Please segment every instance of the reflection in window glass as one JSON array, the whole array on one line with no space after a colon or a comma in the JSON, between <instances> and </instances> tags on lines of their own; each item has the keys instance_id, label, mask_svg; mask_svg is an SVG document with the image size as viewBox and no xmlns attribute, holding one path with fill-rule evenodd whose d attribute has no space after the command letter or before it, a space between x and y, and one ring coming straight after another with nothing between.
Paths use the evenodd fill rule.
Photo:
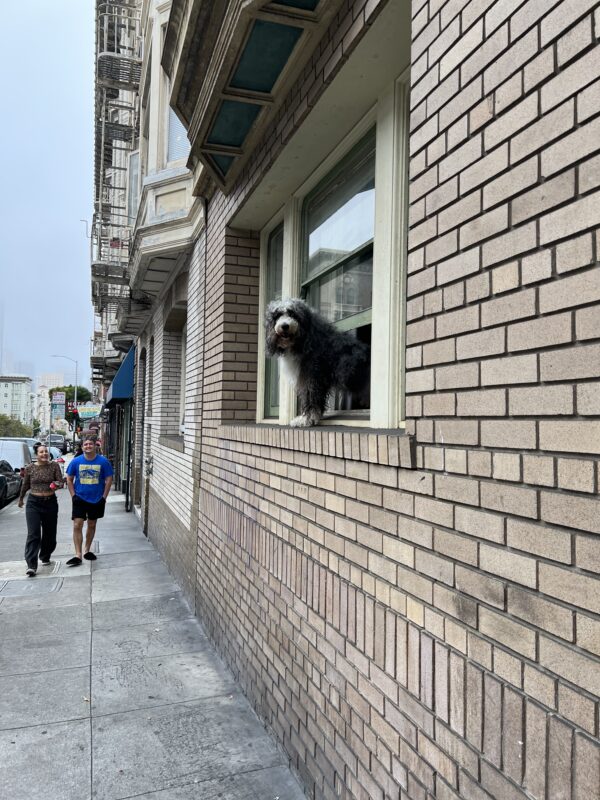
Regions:
<instances>
[{"instance_id":1,"label":"reflection in window glass","mask_svg":"<svg viewBox=\"0 0 600 800\"><path fill-rule=\"evenodd\" d=\"M304 256L302 289L308 303L319 311L340 329L351 333L360 340L370 345L371 331L374 227L375 223L375 130L373 129L317 187L306 199L303 208ZM331 400L330 411L346 411L370 408L369 396L338 392Z\"/></svg>"},{"instance_id":2,"label":"reflection in window glass","mask_svg":"<svg viewBox=\"0 0 600 800\"><path fill-rule=\"evenodd\" d=\"M326 180L320 184L312 195L307 198L305 205L305 227L308 243L305 271L305 280L309 280L362 248L373 240L375 191L374 178L375 154L375 135L372 131Z\"/></svg>"},{"instance_id":3,"label":"reflection in window glass","mask_svg":"<svg viewBox=\"0 0 600 800\"><path fill-rule=\"evenodd\" d=\"M322 278L317 279L310 286L308 296L308 303L313 307L320 309L321 313L331 322L337 322L358 313L370 310L372 306L372 275L373 265L372 246L347 261L344 265L329 272Z\"/></svg>"}]
</instances>

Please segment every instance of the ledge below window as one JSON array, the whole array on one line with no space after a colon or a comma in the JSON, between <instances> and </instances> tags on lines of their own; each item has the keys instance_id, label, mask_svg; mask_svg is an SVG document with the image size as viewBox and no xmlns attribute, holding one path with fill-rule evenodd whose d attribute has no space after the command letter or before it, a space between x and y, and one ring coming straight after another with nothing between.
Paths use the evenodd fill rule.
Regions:
<instances>
[{"instance_id":1,"label":"ledge below window","mask_svg":"<svg viewBox=\"0 0 600 800\"><path fill-rule=\"evenodd\" d=\"M226 448L228 442L239 443L239 442L328 456L409 469L414 469L416 465L414 437L401 430L379 430L320 426L313 428L294 428L275 425L255 424L249 425L220 425L216 433Z\"/></svg>"},{"instance_id":2,"label":"ledge below window","mask_svg":"<svg viewBox=\"0 0 600 800\"><path fill-rule=\"evenodd\" d=\"M184 451L184 439L182 436L174 435L161 435L158 439L158 444L177 451L183 453Z\"/></svg>"}]
</instances>

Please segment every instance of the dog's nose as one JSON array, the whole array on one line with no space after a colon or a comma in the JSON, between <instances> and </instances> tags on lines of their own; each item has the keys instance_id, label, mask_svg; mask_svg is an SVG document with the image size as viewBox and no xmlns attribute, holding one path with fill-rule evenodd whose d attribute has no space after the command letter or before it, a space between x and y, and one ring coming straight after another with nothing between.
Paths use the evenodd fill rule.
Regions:
<instances>
[{"instance_id":1,"label":"dog's nose","mask_svg":"<svg viewBox=\"0 0 600 800\"><path fill-rule=\"evenodd\" d=\"M280 326L281 330L285 332L287 332L289 329L289 323L285 322L282 322Z\"/></svg>"}]
</instances>

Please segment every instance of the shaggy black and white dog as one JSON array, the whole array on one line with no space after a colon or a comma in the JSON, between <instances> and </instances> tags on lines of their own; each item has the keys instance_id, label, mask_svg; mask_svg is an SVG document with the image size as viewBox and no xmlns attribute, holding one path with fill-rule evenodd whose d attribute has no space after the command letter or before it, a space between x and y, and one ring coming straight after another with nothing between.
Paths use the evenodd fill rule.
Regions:
<instances>
[{"instance_id":1,"label":"shaggy black and white dog","mask_svg":"<svg viewBox=\"0 0 600 800\"><path fill-rule=\"evenodd\" d=\"M283 373L295 386L300 402L300 415L291 421L291 426L304 427L316 425L323 416L329 395L336 389L357 393L368 391L370 372L369 346L348 333L339 331L329 322L300 299L291 299L269 303L266 314L266 355L279 357Z\"/></svg>"}]
</instances>

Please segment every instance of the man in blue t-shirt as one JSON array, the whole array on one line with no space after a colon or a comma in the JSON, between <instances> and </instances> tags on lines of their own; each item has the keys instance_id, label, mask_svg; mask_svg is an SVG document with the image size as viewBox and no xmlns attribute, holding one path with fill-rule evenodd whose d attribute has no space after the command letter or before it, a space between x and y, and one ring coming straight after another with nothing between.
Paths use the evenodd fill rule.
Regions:
<instances>
[{"instance_id":1,"label":"man in blue t-shirt","mask_svg":"<svg viewBox=\"0 0 600 800\"><path fill-rule=\"evenodd\" d=\"M68 566L79 566L82 562L83 536L83 524L87 520L86 542L83 557L88 560L96 560L96 555L90 551L95 534L97 520L104 516L105 503L111 487L113 478L113 469L109 461L103 456L96 453L95 439L89 437L84 439L82 447L83 455L75 457L70 463L67 469L67 482L72 501L73 539L75 551L75 556L66 562Z\"/></svg>"}]
</instances>

